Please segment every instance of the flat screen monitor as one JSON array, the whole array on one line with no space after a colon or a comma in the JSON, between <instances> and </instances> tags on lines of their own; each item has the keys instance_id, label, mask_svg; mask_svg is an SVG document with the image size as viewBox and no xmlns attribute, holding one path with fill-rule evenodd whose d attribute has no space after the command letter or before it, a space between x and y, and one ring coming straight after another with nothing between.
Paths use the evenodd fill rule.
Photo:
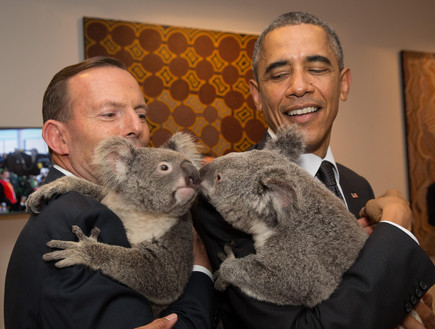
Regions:
<instances>
[{"instance_id":1,"label":"flat screen monitor","mask_svg":"<svg viewBox=\"0 0 435 329\"><path fill-rule=\"evenodd\" d=\"M12 128L6 127L0 129L0 171L1 175L0 188L0 213L4 214L12 212L25 211L25 201L30 193L36 190L43 182L51 165L51 161L48 147L42 138L42 128Z\"/></svg>"}]
</instances>

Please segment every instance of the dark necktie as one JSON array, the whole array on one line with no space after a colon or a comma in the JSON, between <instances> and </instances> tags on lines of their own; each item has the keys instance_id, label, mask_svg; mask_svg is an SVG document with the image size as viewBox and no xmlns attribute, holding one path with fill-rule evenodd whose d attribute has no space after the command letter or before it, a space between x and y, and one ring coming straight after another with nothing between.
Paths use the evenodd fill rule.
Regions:
<instances>
[{"instance_id":1,"label":"dark necktie","mask_svg":"<svg viewBox=\"0 0 435 329\"><path fill-rule=\"evenodd\" d=\"M325 186L341 199L343 200L343 198L337 185L333 169L333 165L329 162L327 161L323 161L316 175L317 178L324 183Z\"/></svg>"}]
</instances>

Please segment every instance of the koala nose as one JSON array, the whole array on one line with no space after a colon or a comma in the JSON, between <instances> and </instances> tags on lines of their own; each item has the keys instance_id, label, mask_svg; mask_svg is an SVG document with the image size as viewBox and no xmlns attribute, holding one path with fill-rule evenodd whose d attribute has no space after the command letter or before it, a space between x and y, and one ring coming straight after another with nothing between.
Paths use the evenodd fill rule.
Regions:
<instances>
[{"instance_id":1,"label":"koala nose","mask_svg":"<svg viewBox=\"0 0 435 329\"><path fill-rule=\"evenodd\" d=\"M210 164L205 164L205 165L201 167L199 171L200 175L200 180L202 181L204 178L206 174L210 167Z\"/></svg>"},{"instance_id":2,"label":"koala nose","mask_svg":"<svg viewBox=\"0 0 435 329\"><path fill-rule=\"evenodd\" d=\"M186 181L188 184L195 185L199 184L200 175L198 170L197 169L193 164L186 160L181 163L181 167L183 172L186 176Z\"/></svg>"}]
</instances>

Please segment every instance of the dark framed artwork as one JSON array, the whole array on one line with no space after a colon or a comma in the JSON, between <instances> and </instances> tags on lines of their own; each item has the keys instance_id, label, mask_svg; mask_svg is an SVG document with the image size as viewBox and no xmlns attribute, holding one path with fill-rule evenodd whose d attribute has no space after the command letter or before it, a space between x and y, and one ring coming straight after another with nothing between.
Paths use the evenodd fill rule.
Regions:
<instances>
[{"instance_id":1,"label":"dark framed artwork","mask_svg":"<svg viewBox=\"0 0 435 329\"><path fill-rule=\"evenodd\" d=\"M187 130L196 135L204 147L204 153L214 157L235 151L244 151L261 140L266 128L264 117L255 108L250 94L248 81L252 78L251 59L257 35L252 35L187 28L84 17L84 38L85 58L97 56L110 56L121 60L139 82L149 108L148 119L151 135L151 145L159 146L175 132L179 130Z\"/></svg>"},{"instance_id":2,"label":"dark framed artwork","mask_svg":"<svg viewBox=\"0 0 435 329\"><path fill-rule=\"evenodd\" d=\"M435 255L435 54L409 51L402 51L401 56L406 129L407 149L409 183L410 201L414 216L414 233L422 246L428 254Z\"/></svg>"},{"instance_id":3,"label":"dark framed artwork","mask_svg":"<svg viewBox=\"0 0 435 329\"><path fill-rule=\"evenodd\" d=\"M0 214L7 214L17 212L22 212L26 209L24 204L29 194L36 190L44 180L51 165L51 160L48 147L41 136L42 128L13 128L5 127L0 129Z\"/></svg>"}]
</instances>

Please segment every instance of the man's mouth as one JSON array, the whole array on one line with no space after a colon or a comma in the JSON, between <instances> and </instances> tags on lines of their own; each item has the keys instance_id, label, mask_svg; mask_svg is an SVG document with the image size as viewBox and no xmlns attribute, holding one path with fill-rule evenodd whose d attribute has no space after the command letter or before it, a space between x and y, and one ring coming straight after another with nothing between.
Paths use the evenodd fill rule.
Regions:
<instances>
[{"instance_id":1,"label":"man's mouth","mask_svg":"<svg viewBox=\"0 0 435 329\"><path fill-rule=\"evenodd\" d=\"M310 106L312 107L307 107L299 109L292 110L284 113L289 116L294 116L307 114L317 112L320 108Z\"/></svg>"}]
</instances>

